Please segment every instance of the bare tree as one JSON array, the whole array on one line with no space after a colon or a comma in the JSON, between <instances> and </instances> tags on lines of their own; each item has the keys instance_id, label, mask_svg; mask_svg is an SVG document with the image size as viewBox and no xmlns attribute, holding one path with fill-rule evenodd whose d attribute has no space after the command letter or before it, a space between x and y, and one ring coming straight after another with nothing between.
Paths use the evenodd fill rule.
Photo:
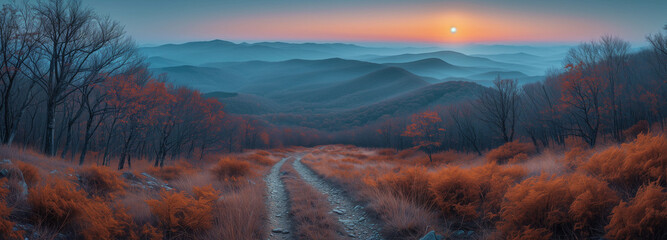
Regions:
<instances>
[{"instance_id":1,"label":"bare tree","mask_svg":"<svg viewBox=\"0 0 667 240\"><path fill-rule=\"evenodd\" d=\"M480 112L480 119L485 122L492 125L503 137L503 142L509 142L513 141L515 133L515 127L519 113L519 109L520 91L516 80L506 79L502 79L498 76L494 81L494 85L492 88L482 91L478 101L478 109Z\"/></svg>"},{"instance_id":2,"label":"bare tree","mask_svg":"<svg viewBox=\"0 0 667 240\"><path fill-rule=\"evenodd\" d=\"M40 3L35 8L40 31L44 34L44 38L39 47L40 55L31 61L31 70L37 84L46 94L46 126L43 151L50 155L54 155L56 148L55 130L56 118L55 110L71 94L88 85L99 83L104 80L103 75L111 75L126 65L132 58L135 47L131 40L124 35L123 29L118 23L96 15L89 9L82 7L79 1L52 0Z\"/></svg>"},{"instance_id":3,"label":"bare tree","mask_svg":"<svg viewBox=\"0 0 667 240\"><path fill-rule=\"evenodd\" d=\"M32 104L35 97L34 83L28 79L25 68L29 58L34 53L41 36L36 29L36 24L33 24L32 13L26 6L4 5L0 13L0 83L0 110L3 116L2 133L2 143L10 145L13 141L22 116L28 107Z\"/></svg>"},{"instance_id":4,"label":"bare tree","mask_svg":"<svg viewBox=\"0 0 667 240\"><path fill-rule=\"evenodd\" d=\"M479 141L479 129L475 124L471 116L473 115L471 109L473 108L470 104L462 103L462 106L455 106L451 108L449 112L456 128L461 138L480 156L482 155L480 146Z\"/></svg>"}]
</instances>

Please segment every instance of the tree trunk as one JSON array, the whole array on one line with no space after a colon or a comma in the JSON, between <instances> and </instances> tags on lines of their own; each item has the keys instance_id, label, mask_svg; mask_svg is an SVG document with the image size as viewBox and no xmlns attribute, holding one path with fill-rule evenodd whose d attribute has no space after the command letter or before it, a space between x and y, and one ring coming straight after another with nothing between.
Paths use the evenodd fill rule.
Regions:
<instances>
[{"instance_id":1,"label":"tree trunk","mask_svg":"<svg viewBox=\"0 0 667 240\"><path fill-rule=\"evenodd\" d=\"M43 152L49 156L55 156L55 102L53 99L49 99L47 104L46 115L46 128L45 135Z\"/></svg>"}]
</instances>

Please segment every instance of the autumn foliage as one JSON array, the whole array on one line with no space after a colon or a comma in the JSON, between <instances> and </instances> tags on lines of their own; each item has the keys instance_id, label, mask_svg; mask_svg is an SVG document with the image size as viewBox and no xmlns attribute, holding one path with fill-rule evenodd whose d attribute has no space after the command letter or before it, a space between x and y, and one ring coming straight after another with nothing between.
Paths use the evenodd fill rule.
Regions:
<instances>
[{"instance_id":1,"label":"autumn foliage","mask_svg":"<svg viewBox=\"0 0 667 240\"><path fill-rule=\"evenodd\" d=\"M665 239L667 236L667 230L664 229L667 224L667 193L665 188L655 183L651 183L640 188L635 197L628 202L622 202L612 210L612 214L610 222L605 228L608 233L604 236L610 239Z\"/></svg>"},{"instance_id":2,"label":"autumn foliage","mask_svg":"<svg viewBox=\"0 0 667 240\"><path fill-rule=\"evenodd\" d=\"M211 170L212 172L218 180L223 181L230 181L234 182L237 181L251 173L251 167L250 163L233 158L227 157L223 157Z\"/></svg>"},{"instance_id":3,"label":"autumn foliage","mask_svg":"<svg viewBox=\"0 0 667 240\"><path fill-rule=\"evenodd\" d=\"M38 183L41 179L41 177L38 169L34 166L30 164L19 161L17 161L17 166L21 171L23 175L23 177L25 181L28 186L33 186Z\"/></svg>"},{"instance_id":4,"label":"autumn foliage","mask_svg":"<svg viewBox=\"0 0 667 240\"><path fill-rule=\"evenodd\" d=\"M387 173L379 177L373 184L373 186L384 192L387 192L403 199L408 199L424 206L432 206L433 202L431 193L429 189L429 184L430 180L428 170L424 167L407 167L394 172Z\"/></svg>"},{"instance_id":5,"label":"autumn foliage","mask_svg":"<svg viewBox=\"0 0 667 240\"><path fill-rule=\"evenodd\" d=\"M606 183L597 179L580 174L573 174L557 177L543 175L530 178L514 186L509 189L501 206L500 220L497 224L498 229L504 238L510 239L585 238L600 236L609 213L619 200L614 191L609 188Z\"/></svg>"},{"instance_id":6,"label":"autumn foliage","mask_svg":"<svg viewBox=\"0 0 667 240\"><path fill-rule=\"evenodd\" d=\"M500 164L507 163L517 163L527 159L529 155L533 153L535 149L533 145L529 143L523 143L516 141L508 142L504 144L499 147L488 152L486 156L489 162L495 162Z\"/></svg>"},{"instance_id":7,"label":"autumn foliage","mask_svg":"<svg viewBox=\"0 0 667 240\"><path fill-rule=\"evenodd\" d=\"M186 162L177 162L176 164L168 166L158 167L152 167L147 170L148 173L156 177L166 181L170 181L178 179L183 176L188 175L193 173L193 169L192 165Z\"/></svg>"},{"instance_id":8,"label":"autumn foliage","mask_svg":"<svg viewBox=\"0 0 667 240\"><path fill-rule=\"evenodd\" d=\"M194 196L189 195L183 192L170 192L164 191L160 193L160 199L145 200L150 207L151 211L158 219L158 225L165 237L169 239L179 236L183 237L188 236L193 237L204 232L212 227L213 221L213 216L212 212L214 208L210 194L199 193Z\"/></svg>"},{"instance_id":9,"label":"autumn foliage","mask_svg":"<svg viewBox=\"0 0 667 240\"><path fill-rule=\"evenodd\" d=\"M121 178L119 172L104 166L86 166L77 170L82 188L91 195L106 198L114 198L115 196L124 194L127 185Z\"/></svg>"},{"instance_id":10,"label":"autumn foliage","mask_svg":"<svg viewBox=\"0 0 667 240\"><path fill-rule=\"evenodd\" d=\"M618 147L614 146L593 155L588 162L583 165L583 169L592 174L621 188L627 192L632 193L641 185L656 181L662 186L667 185L667 138L664 134L652 136L644 134L640 134L635 141L622 144Z\"/></svg>"},{"instance_id":11,"label":"autumn foliage","mask_svg":"<svg viewBox=\"0 0 667 240\"><path fill-rule=\"evenodd\" d=\"M21 238L22 233L18 232L12 230L15 224L14 222L8 219L11 213L12 208L8 207L5 201L1 200L10 192L5 186L7 179L0 179L0 237L9 239L14 238Z\"/></svg>"},{"instance_id":12,"label":"autumn foliage","mask_svg":"<svg viewBox=\"0 0 667 240\"><path fill-rule=\"evenodd\" d=\"M77 189L75 185L69 181L57 178L51 178L46 184L35 187L30 193L28 197L28 202L31 207L33 220L36 224L49 226L56 229L64 228L66 231L70 231L84 239L114 239L124 233L121 222L115 218L115 213L106 202L99 198L87 198L88 194L85 191Z\"/></svg>"}]
</instances>

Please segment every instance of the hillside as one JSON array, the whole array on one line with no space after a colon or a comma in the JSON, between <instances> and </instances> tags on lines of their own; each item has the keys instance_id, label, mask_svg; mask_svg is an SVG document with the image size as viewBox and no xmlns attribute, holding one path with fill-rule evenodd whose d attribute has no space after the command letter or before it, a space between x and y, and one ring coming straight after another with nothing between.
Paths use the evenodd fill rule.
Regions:
<instances>
[{"instance_id":1,"label":"hillside","mask_svg":"<svg viewBox=\"0 0 667 240\"><path fill-rule=\"evenodd\" d=\"M477 67L496 68L533 73L537 74L541 72L540 70L533 67L524 65L494 61L487 58L470 56L465 54L453 51L438 51L436 52L423 53L415 54L409 53L398 55L380 57L370 60L371 62L386 63L401 63L412 62L424 59L433 58L437 58L454 65L466 67Z\"/></svg>"},{"instance_id":2,"label":"hillside","mask_svg":"<svg viewBox=\"0 0 667 240\"><path fill-rule=\"evenodd\" d=\"M372 123L378 120L384 116L402 116L420 111L435 105L446 105L467 99L474 98L483 87L477 84L468 82L444 82L442 83L429 85L380 102L348 110L321 114L290 114L286 113L265 115L263 118L275 124L299 126L332 131L352 128Z\"/></svg>"},{"instance_id":3,"label":"hillside","mask_svg":"<svg viewBox=\"0 0 667 240\"><path fill-rule=\"evenodd\" d=\"M186 86L203 92L222 91L234 91L243 85L244 77L217 68L203 67L184 65L186 66L181 66L158 68L151 69L157 74L166 74L167 80L177 86Z\"/></svg>"},{"instance_id":4,"label":"hillside","mask_svg":"<svg viewBox=\"0 0 667 240\"><path fill-rule=\"evenodd\" d=\"M288 102L297 101L313 103L316 102L323 102L330 105L337 105L325 102L332 101L352 103L359 105L371 103L394 96L395 95L428 85L428 83L421 78L403 69L395 67L388 67L360 77L334 84L330 86L314 90L306 91L299 91L275 97L274 98L282 102ZM342 104L341 107L348 104Z\"/></svg>"}]
</instances>

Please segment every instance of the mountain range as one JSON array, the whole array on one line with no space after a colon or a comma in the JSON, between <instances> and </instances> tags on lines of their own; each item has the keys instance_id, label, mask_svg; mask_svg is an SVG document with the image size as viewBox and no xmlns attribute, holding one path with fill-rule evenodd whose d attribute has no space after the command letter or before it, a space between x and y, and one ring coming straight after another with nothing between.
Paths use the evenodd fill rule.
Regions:
<instances>
[{"instance_id":1,"label":"mountain range","mask_svg":"<svg viewBox=\"0 0 667 240\"><path fill-rule=\"evenodd\" d=\"M167 75L166 80L178 86L189 86L223 102L229 113L255 115L274 124L283 124L334 130L371 123L384 115L407 114L427 108L435 103L444 104L461 100L474 95L497 78L517 79L521 85L542 80L545 70L558 66L566 51L561 47L549 47L490 46L476 45L461 49L477 53L471 54L435 47L412 48L370 47L351 44L331 43L286 43L280 42L236 43L219 40L140 48L141 52L146 56L153 72ZM489 49L489 53L483 54L478 49Z\"/></svg>"}]
</instances>

